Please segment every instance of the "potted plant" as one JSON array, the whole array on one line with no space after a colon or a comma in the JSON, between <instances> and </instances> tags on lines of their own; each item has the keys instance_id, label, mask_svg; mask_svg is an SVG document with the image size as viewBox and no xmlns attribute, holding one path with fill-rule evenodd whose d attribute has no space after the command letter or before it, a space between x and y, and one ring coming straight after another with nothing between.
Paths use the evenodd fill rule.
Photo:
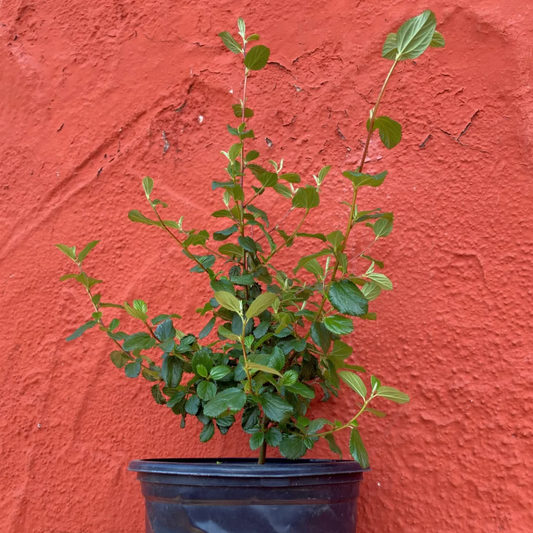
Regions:
<instances>
[{"instance_id":1,"label":"potted plant","mask_svg":"<svg viewBox=\"0 0 533 533\"><path fill-rule=\"evenodd\" d=\"M360 377L366 370L349 362L353 350L343 337L352 333L355 319L376 320L369 303L393 286L382 271L384 264L368 253L369 245L357 256L367 261L367 270L355 273L344 249L356 228L367 229L371 244L391 234L394 214L380 209L360 210L357 201L366 188L382 186L388 171L371 174L364 170L368 147L376 129L384 146L390 150L401 141L401 124L378 112L386 88L398 62L419 57L427 48L445 46L433 13L429 10L409 20L386 38L382 56L393 62L366 123L367 134L359 165L341 173L352 185L352 196L342 201L347 229L321 233L306 233L306 224L320 204L321 188L331 168L325 165L314 177L315 185L303 184L299 174L284 168L283 160L259 164L260 153L253 148L254 133L249 124L254 112L247 105L247 88L255 73L267 65L270 53L257 34L247 35L244 20L238 20L239 41L226 31L219 34L226 47L244 61L243 98L232 107L238 125L226 127L233 140L225 153L227 179L211 182L214 193L222 197L223 207L212 214L220 228L215 231L188 229L182 217L177 222L164 215L167 204L155 196L153 179L145 177L142 183L151 214L129 211L129 220L165 231L192 263L192 271L214 291L210 300L199 302L199 331L179 331L176 314L151 315L144 300L107 304L95 287L101 282L84 271L84 260L99 241L92 241L77 254L75 246L57 245L77 266L77 272L64 275L61 280L74 279L85 288L93 308L92 318L67 338L69 342L96 326L115 343L110 360L130 378L142 377L151 383L151 398L177 415L184 428L188 417L196 417L203 425L199 440L207 443L217 431L225 434L238 425L247 436L252 450L257 450L258 464L250 460L164 459L131 462L130 470L137 471L146 500L147 531L159 533L196 532L220 533L293 531L302 533L355 531L358 484L370 464L359 430L362 414L382 417L381 401L408 402L408 396L371 375L369 381ZM354 412L342 420L313 417L314 401L346 393L353 396ZM353 461L332 460L314 461L301 459L321 438L326 440L332 452L342 455L336 437L347 438ZM273 197L288 204L289 210L300 214L298 224L289 230L281 223L273 224L267 212ZM295 257L292 271L277 268L278 253L291 247L296 239L305 239L314 252ZM119 318L103 319L109 308L122 310L139 322L138 331L122 332ZM266 459L269 448L276 448L284 459Z\"/></svg>"}]
</instances>

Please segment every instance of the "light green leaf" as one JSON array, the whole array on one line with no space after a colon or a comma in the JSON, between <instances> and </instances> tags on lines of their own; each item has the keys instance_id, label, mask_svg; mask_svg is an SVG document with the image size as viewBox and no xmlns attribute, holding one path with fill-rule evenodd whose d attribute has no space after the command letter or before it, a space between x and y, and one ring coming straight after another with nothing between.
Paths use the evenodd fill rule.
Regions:
<instances>
[{"instance_id":1,"label":"light green leaf","mask_svg":"<svg viewBox=\"0 0 533 533\"><path fill-rule=\"evenodd\" d=\"M324 323L328 330L335 334L342 335L350 334L353 330L353 323L351 319L339 315L335 315L324 318Z\"/></svg>"},{"instance_id":2,"label":"light green leaf","mask_svg":"<svg viewBox=\"0 0 533 533\"><path fill-rule=\"evenodd\" d=\"M398 54L397 45L397 33L390 33L387 37L383 47L382 53L382 57L387 59L396 60Z\"/></svg>"},{"instance_id":3,"label":"light green leaf","mask_svg":"<svg viewBox=\"0 0 533 533\"><path fill-rule=\"evenodd\" d=\"M368 301L372 301L376 299L380 294L382 289L381 288L378 284L371 282L364 285L361 290L364 296Z\"/></svg>"},{"instance_id":4,"label":"light green leaf","mask_svg":"<svg viewBox=\"0 0 533 533\"><path fill-rule=\"evenodd\" d=\"M91 242L85 246L81 252L79 253L78 258L79 263L81 263L86 257L89 253L100 241L96 240Z\"/></svg>"},{"instance_id":5,"label":"light green leaf","mask_svg":"<svg viewBox=\"0 0 533 533\"><path fill-rule=\"evenodd\" d=\"M242 305L241 301L236 298L235 296L228 292L222 291L218 291L220 292L215 292L214 296L215 298L221 306L237 313L240 315L242 311Z\"/></svg>"},{"instance_id":6,"label":"light green leaf","mask_svg":"<svg viewBox=\"0 0 533 533\"><path fill-rule=\"evenodd\" d=\"M259 295L252 303L246 313L246 318L250 319L260 314L273 304L276 301L277 297L275 294L268 292Z\"/></svg>"},{"instance_id":7,"label":"light green leaf","mask_svg":"<svg viewBox=\"0 0 533 533\"><path fill-rule=\"evenodd\" d=\"M430 44L430 47L439 48L443 48L445 45L445 40L443 36L438 31L434 31L433 37Z\"/></svg>"},{"instance_id":8,"label":"light green leaf","mask_svg":"<svg viewBox=\"0 0 533 533\"><path fill-rule=\"evenodd\" d=\"M270 49L263 45L256 45L249 50L246 54L244 61L246 67L251 70L260 70L265 67L268 61L270 54Z\"/></svg>"},{"instance_id":9,"label":"light green leaf","mask_svg":"<svg viewBox=\"0 0 533 533\"><path fill-rule=\"evenodd\" d=\"M55 246L71 259L76 262L76 247L70 247L66 245L60 244L56 244Z\"/></svg>"},{"instance_id":10,"label":"light green leaf","mask_svg":"<svg viewBox=\"0 0 533 533\"><path fill-rule=\"evenodd\" d=\"M338 373L342 380L363 398L363 400L366 399L367 390L365 385L361 378L355 374L347 371L339 371Z\"/></svg>"},{"instance_id":11,"label":"light green leaf","mask_svg":"<svg viewBox=\"0 0 533 533\"><path fill-rule=\"evenodd\" d=\"M290 183L300 183L301 179L299 174L293 173L286 173L288 174L283 174L279 176L279 180L280 179L284 180Z\"/></svg>"},{"instance_id":12,"label":"light green leaf","mask_svg":"<svg viewBox=\"0 0 533 533\"><path fill-rule=\"evenodd\" d=\"M263 365L251 362L250 361L247 365L249 369L257 371L260 371L276 375L281 377L281 373L276 370L275 369L268 366Z\"/></svg>"},{"instance_id":13,"label":"light green leaf","mask_svg":"<svg viewBox=\"0 0 533 533\"><path fill-rule=\"evenodd\" d=\"M366 449L362 440L359 432L356 428L352 428L349 447L350 447L350 452L354 459L359 463L362 468L369 468L369 464L368 455Z\"/></svg>"},{"instance_id":14,"label":"light green leaf","mask_svg":"<svg viewBox=\"0 0 533 533\"><path fill-rule=\"evenodd\" d=\"M391 290L393 289L393 285L389 278L385 275L380 273L372 273L366 276L366 277L370 279L380 287L385 290Z\"/></svg>"},{"instance_id":15,"label":"light green leaf","mask_svg":"<svg viewBox=\"0 0 533 533\"><path fill-rule=\"evenodd\" d=\"M229 32L225 31L218 34L227 48L232 52L237 54L242 53L242 49L241 48L237 42Z\"/></svg>"},{"instance_id":16,"label":"light green leaf","mask_svg":"<svg viewBox=\"0 0 533 533\"><path fill-rule=\"evenodd\" d=\"M410 399L408 395L392 387L385 386L381 386L377 392L377 396L383 397L390 400L400 404L406 404Z\"/></svg>"},{"instance_id":17,"label":"light green leaf","mask_svg":"<svg viewBox=\"0 0 533 533\"><path fill-rule=\"evenodd\" d=\"M319 264L317 260L313 258L304 265L304 269L312 274L313 274L319 279L321 279L324 275L324 271L323 267Z\"/></svg>"},{"instance_id":18,"label":"light green leaf","mask_svg":"<svg viewBox=\"0 0 533 533\"><path fill-rule=\"evenodd\" d=\"M309 186L304 187L306 188L300 188L296 193L293 198L292 204L294 208L302 208L308 210L319 206L320 202L319 195L315 187Z\"/></svg>"},{"instance_id":19,"label":"light green leaf","mask_svg":"<svg viewBox=\"0 0 533 533\"><path fill-rule=\"evenodd\" d=\"M353 184L356 189L363 186L369 186L376 187L380 186L383 182L388 173L386 170L376 175L372 175L368 174L351 171L343 171L343 176L349 179Z\"/></svg>"},{"instance_id":20,"label":"light green leaf","mask_svg":"<svg viewBox=\"0 0 533 533\"><path fill-rule=\"evenodd\" d=\"M154 183L153 179L149 177L145 177L142 182L144 191L147 198L149 199L153 189Z\"/></svg>"},{"instance_id":21,"label":"light green leaf","mask_svg":"<svg viewBox=\"0 0 533 533\"><path fill-rule=\"evenodd\" d=\"M153 220L148 218L140 213L141 212L137 210L133 210L128 213L128 218L133 222L140 223L148 225L152 225L160 227L162 227L161 223L158 221Z\"/></svg>"},{"instance_id":22,"label":"light green leaf","mask_svg":"<svg viewBox=\"0 0 533 533\"><path fill-rule=\"evenodd\" d=\"M374 225L373 224L373 229L374 233L377 238L382 238L388 236L392 232L393 226L393 217L392 213L386 213L382 218L378 219Z\"/></svg>"},{"instance_id":23,"label":"light green leaf","mask_svg":"<svg viewBox=\"0 0 533 533\"><path fill-rule=\"evenodd\" d=\"M398 59L402 60L409 59L414 59L418 57L429 47L434 35L436 27L436 19L434 14L431 10L426 10L421 14L406 21L400 28L397 33L397 43Z\"/></svg>"}]
</instances>

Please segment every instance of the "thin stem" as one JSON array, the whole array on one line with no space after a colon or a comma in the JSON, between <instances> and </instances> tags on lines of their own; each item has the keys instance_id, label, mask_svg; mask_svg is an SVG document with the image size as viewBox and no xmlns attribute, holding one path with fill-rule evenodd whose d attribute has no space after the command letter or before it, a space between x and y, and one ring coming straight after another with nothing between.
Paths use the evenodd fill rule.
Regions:
<instances>
[{"instance_id":1,"label":"thin stem","mask_svg":"<svg viewBox=\"0 0 533 533\"><path fill-rule=\"evenodd\" d=\"M375 104L370 113L368 132L362 156L358 168L358 172L362 172L368 151L373 132L378 109L385 90L398 61L396 60L393 64L386 77ZM343 253L347 244L351 230L355 224L353 220L356 207L358 189L354 187L354 189L347 226L341 246L338 255ZM335 264L332 272L332 276L327 288L326 288L318 311L316 317L316 321L320 320L321 316L327 297L328 291L335 279L341 262L336 258ZM309 338L310 334L310 329L305 338Z\"/></svg>"},{"instance_id":2,"label":"thin stem","mask_svg":"<svg viewBox=\"0 0 533 533\"><path fill-rule=\"evenodd\" d=\"M244 339L245 339L245 331L246 323L244 317L241 317L243 326L242 327L242 332L240 337L240 341L243 353L245 371L247 376L250 391L252 394L254 393L252 383L252 379L248 365L248 360L246 351L246 347Z\"/></svg>"},{"instance_id":3,"label":"thin stem","mask_svg":"<svg viewBox=\"0 0 533 533\"><path fill-rule=\"evenodd\" d=\"M260 453L258 461L258 464L265 464L266 460L267 444L265 437L262 444L260 448ZM261 430L264 436L266 428L268 426L268 422L265 414L263 411L262 415L261 426Z\"/></svg>"},{"instance_id":4,"label":"thin stem","mask_svg":"<svg viewBox=\"0 0 533 533\"><path fill-rule=\"evenodd\" d=\"M347 428L352 426L359 416L363 413L370 402L375 396L371 395L364 403L359 411L350 421L343 425L337 428L321 433L317 433L316 436L320 437L324 437L329 434L332 434L336 432Z\"/></svg>"},{"instance_id":5,"label":"thin stem","mask_svg":"<svg viewBox=\"0 0 533 533\"><path fill-rule=\"evenodd\" d=\"M264 261L265 264L269 262L272 257L278 252L285 247L290 240L293 239L303 224L307 217L309 212L307 209L303 217L293 232L288 239L277 248L270 253Z\"/></svg>"},{"instance_id":6,"label":"thin stem","mask_svg":"<svg viewBox=\"0 0 533 533\"><path fill-rule=\"evenodd\" d=\"M205 272L209 274L208 270L201 262L197 260L195 256L189 252L187 248L184 246L183 242L178 239L165 223L159 214L155 206L152 205L152 208L163 228L180 246L184 250L188 253L188 257L194 260Z\"/></svg>"}]
</instances>

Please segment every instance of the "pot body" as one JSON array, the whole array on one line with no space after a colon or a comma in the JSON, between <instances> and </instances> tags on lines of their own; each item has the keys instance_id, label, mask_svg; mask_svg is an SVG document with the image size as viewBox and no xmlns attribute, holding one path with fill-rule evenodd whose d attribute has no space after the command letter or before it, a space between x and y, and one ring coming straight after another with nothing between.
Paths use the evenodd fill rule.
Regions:
<instances>
[{"instance_id":1,"label":"pot body","mask_svg":"<svg viewBox=\"0 0 533 533\"><path fill-rule=\"evenodd\" d=\"M357 515L356 506L363 469L354 461L329 461L303 460L291 462L283 460L267 460L266 465L258 465L254 460L238 459L204 459L182 460L165 459L161 460L131 461L129 470L137 472L146 504L146 533L355 533Z\"/></svg>"}]
</instances>

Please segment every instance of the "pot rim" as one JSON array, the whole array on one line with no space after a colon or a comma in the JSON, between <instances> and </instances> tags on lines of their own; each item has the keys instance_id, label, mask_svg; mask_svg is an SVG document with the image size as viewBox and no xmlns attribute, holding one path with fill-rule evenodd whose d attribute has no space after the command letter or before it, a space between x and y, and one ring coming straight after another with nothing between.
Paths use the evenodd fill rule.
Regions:
<instances>
[{"instance_id":1,"label":"pot rim","mask_svg":"<svg viewBox=\"0 0 533 533\"><path fill-rule=\"evenodd\" d=\"M361 475L372 470L369 468L364 469L356 462L352 460L303 459L291 461L286 459L267 459L266 464L262 465L257 464L257 459L253 458L152 458L141 460L132 460L127 470L147 474L162 474L184 476L237 478L258 478L314 477L342 475Z\"/></svg>"}]
</instances>

